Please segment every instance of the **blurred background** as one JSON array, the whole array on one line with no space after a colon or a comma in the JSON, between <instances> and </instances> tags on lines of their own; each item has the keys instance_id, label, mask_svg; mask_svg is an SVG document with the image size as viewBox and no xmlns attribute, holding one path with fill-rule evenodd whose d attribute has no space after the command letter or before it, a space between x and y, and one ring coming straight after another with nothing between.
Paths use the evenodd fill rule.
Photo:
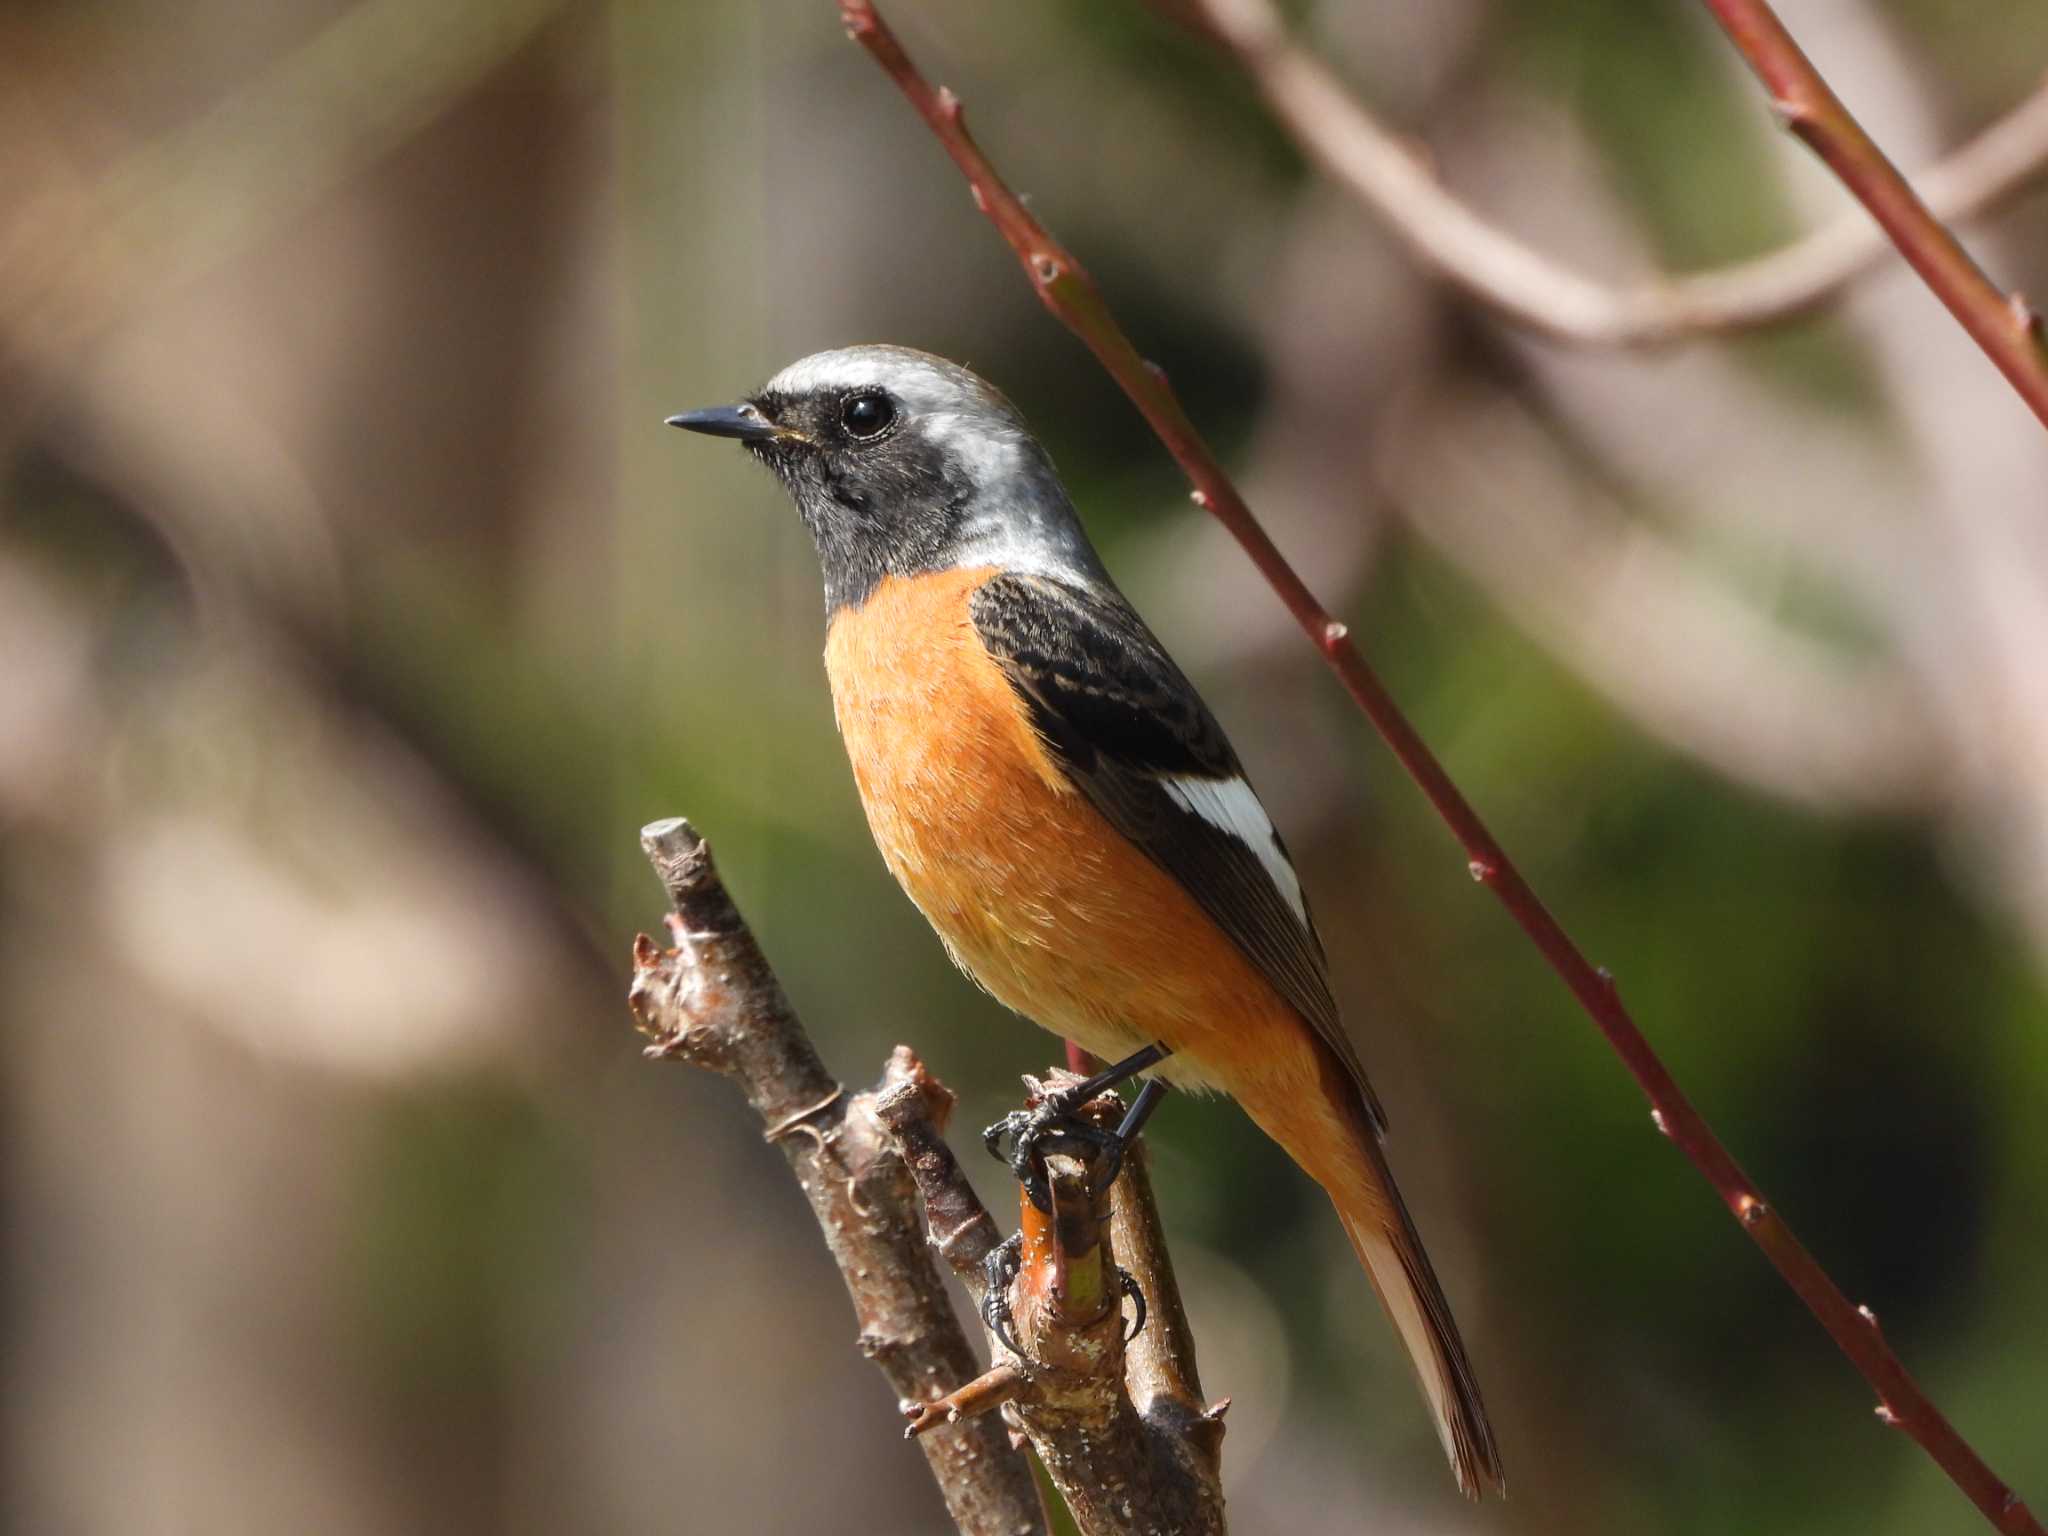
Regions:
<instances>
[{"instance_id":1,"label":"blurred background","mask_svg":"<svg viewBox=\"0 0 2048 1536\"><path fill-rule=\"evenodd\" d=\"M1209 1390L1235 1399L1225 1461L1239 1531L1924 1533L1978 1528L1650 1122L1638 1093L1115 392L1037 303L935 146L822 0L16 2L0 7L0 1297L6 1521L28 1532L941 1531L943 1516L789 1178L726 1083L642 1061L623 1006L630 938L663 911L635 830L670 813L694 818L835 1071L860 1084L906 1039L961 1093L963 1128L994 1118L1058 1049L961 981L873 853L830 722L814 557L778 490L734 449L663 430L665 413L733 399L799 354L860 340L909 342L984 370L1040 428L1116 573L1228 724L1304 869L1355 1032L1394 1122L1393 1156L1471 1342L1502 1436L1514 1499L1474 1512L1457 1500L1401 1358L1321 1197L1225 1104L1169 1102L1151 1134ZM1135 0L1010 6L897 0L888 16L1177 384L1252 498L1753 1174L1996 1470L2048 1503L2048 437L1917 281L1891 268L1822 316L1761 336L1634 356L1575 351L1510 329L1424 278L1367 213L1311 173L1228 64ZM1634 279L1757 253L1841 213L1847 199L1774 130L1757 89L1691 0L1331 2L1292 11L1304 38L1492 218L1595 275ZM1919 167L2021 100L2048 66L2048 9L1935 0L1786 0L1785 16L1888 149ZM2006 283L2048 293L2048 194L1976 228L1972 245Z\"/></svg>"}]
</instances>

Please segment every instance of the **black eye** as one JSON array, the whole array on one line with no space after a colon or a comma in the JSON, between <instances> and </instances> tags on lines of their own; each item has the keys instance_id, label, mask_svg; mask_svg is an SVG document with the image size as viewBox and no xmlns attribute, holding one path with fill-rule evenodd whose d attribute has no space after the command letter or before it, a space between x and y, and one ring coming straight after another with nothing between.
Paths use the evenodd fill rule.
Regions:
<instances>
[{"instance_id":1,"label":"black eye","mask_svg":"<svg viewBox=\"0 0 2048 1536\"><path fill-rule=\"evenodd\" d=\"M887 430L894 422L896 415L894 404L887 395L879 392L867 392L848 397L841 405L841 423L850 436L859 439L872 438Z\"/></svg>"}]
</instances>

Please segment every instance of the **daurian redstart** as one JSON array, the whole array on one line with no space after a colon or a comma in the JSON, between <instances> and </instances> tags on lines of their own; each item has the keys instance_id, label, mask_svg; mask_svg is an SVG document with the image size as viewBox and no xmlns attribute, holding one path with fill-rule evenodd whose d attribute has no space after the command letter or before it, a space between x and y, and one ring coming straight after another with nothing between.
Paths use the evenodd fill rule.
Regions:
<instances>
[{"instance_id":1,"label":"daurian redstart","mask_svg":"<svg viewBox=\"0 0 2048 1536\"><path fill-rule=\"evenodd\" d=\"M1384 1118L1332 999L1324 952L1290 858L1215 717L1103 568L1048 457L1004 396L968 370L909 348L864 346L820 353L790 365L744 403L674 416L672 425L739 440L780 478L820 551L829 624L825 658L838 724L881 856L962 969L1008 1007L1102 1058L1150 1073L1140 1103L1154 1103L1161 1084L1226 1092L1327 1192L1415 1367L1461 1489L1472 1497L1503 1488L1500 1458L1466 1351L1381 1149Z\"/></svg>"}]
</instances>

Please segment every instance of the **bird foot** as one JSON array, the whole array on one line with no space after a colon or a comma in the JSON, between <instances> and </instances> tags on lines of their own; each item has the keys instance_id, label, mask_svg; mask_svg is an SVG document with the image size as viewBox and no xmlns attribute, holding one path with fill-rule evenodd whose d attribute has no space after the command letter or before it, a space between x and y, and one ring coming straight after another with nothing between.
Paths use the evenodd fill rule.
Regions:
<instances>
[{"instance_id":1,"label":"bird foot","mask_svg":"<svg viewBox=\"0 0 2048 1536\"><path fill-rule=\"evenodd\" d=\"M1021 1359L1026 1358L1014 1332L1014 1319L1010 1298L1011 1287L1021 1269L1022 1233L1014 1233L991 1251L983 1262L985 1288L981 1303L981 1317L988 1330L1012 1353Z\"/></svg>"},{"instance_id":2,"label":"bird foot","mask_svg":"<svg viewBox=\"0 0 2048 1536\"><path fill-rule=\"evenodd\" d=\"M983 1141L990 1155L1007 1165L1039 1211L1051 1213L1051 1191L1044 1160L1049 1153L1088 1148L1094 1152L1096 1190L1105 1189L1114 1180L1124 1157L1126 1137L1077 1113L1093 1094L1069 1089L1048 1093L1034 1109L1012 1111L983 1131Z\"/></svg>"},{"instance_id":3,"label":"bird foot","mask_svg":"<svg viewBox=\"0 0 2048 1536\"><path fill-rule=\"evenodd\" d=\"M979 1312L986 1327L1019 1360L1029 1360L1015 1334L1015 1320L1009 1293L1020 1272L1022 1261L1022 1233L1015 1233L991 1251L983 1263L985 1288ZM1127 1345L1142 1332L1148 1318L1148 1306L1143 1290L1134 1276L1120 1266L1113 1266L1120 1294L1132 1301L1133 1315L1122 1340Z\"/></svg>"}]
</instances>

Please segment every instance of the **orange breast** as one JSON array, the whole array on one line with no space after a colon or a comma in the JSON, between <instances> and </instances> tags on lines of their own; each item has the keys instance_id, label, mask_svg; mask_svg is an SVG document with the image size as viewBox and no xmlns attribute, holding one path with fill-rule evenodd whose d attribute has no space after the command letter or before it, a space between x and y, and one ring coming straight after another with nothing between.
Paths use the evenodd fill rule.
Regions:
<instances>
[{"instance_id":1,"label":"orange breast","mask_svg":"<svg viewBox=\"0 0 2048 1536\"><path fill-rule=\"evenodd\" d=\"M1307 1026L1180 885L1110 826L1048 756L1015 692L979 639L967 608L970 597L994 572L984 569L887 579L863 607L837 615L825 654L837 717L877 845L892 872L938 932L957 963L1002 1003L1111 1060L1160 1039L1176 1051L1161 1074L1184 1086L1221 1087L1250 1103L1319 1083L1325 1069Z\"/></svg>"}]
</instances>

